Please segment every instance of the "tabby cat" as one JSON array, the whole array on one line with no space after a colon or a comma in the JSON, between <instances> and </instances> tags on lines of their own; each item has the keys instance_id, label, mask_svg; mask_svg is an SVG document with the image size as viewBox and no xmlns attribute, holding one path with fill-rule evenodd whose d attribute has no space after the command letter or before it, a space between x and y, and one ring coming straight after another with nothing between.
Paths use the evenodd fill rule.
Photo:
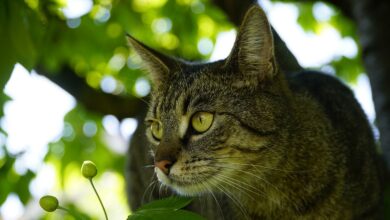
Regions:
<instances>
[{"instance_id":1,"label":"tabby cat","mask_svg":"<svg viewBox=\"0 0 390 220\"><path fill-rule=\"evenodd\" d=\"M350 90L335 78L313 71L302 71L298 73L285 73L280 69L275 55L272 31L264 12L257 6L253 6L247 12L230 55L226 59L211 63L193 63L166 56L144 45L130 36L127 40L142 59L153 83L149 110L146 116L146 134L150 143L156 176L162 185L181 195L199 197L192 207L209 219L382 219L380 171L372 133L365 116ZM133 181L143 177L133 176Z\"/></svg>"}]
</instances>

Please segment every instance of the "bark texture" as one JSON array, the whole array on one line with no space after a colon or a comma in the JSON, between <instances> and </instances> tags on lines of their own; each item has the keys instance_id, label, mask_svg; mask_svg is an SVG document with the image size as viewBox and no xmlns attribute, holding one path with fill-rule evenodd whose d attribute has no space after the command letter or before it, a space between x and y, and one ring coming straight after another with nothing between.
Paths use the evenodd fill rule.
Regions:
<instances>
[{"instance_id":1,"label":"bark texture","mask_svg":"<svg viewBox=\"0 0 390 220\"><path fill-rule=\"evenodd\" d=\"M358 34L360 39L360 43L363 50L363 57L364 65L370 80L376 113L377 125L380 132L380 142L387 165L389 171L390 169L390 61L390 46L389 42L390 38L390 21L389 17L390 9L390 1L386 0L356 0L350 2L353 10L353 16L358 28Z\"/></svg>"}]
</instances>

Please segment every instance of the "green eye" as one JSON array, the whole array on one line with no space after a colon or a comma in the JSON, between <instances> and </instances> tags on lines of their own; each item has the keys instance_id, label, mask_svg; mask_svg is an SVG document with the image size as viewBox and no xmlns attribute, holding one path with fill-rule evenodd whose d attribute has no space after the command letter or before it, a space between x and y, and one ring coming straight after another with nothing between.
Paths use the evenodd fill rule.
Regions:
<instances>
[{"instance_id":1,"label":"green eye","mask_svg":"<svg viewBox=\"0 0 390 220\"><path fill-rule=\"evenodd\" d=\"M150 127L152 134L155 139L159 140L162 138L162 134L163 135L161 122L155 121L153 121Z\"/></svg>"},{"instance_id":2,"label":"green eye","mask_svg":"<svg viewBox=\"0 0 390 220\"><path fill-rule=\"evenodd\" d=\"M193 115L191 120L192 126L197 132L201 132L201 133L206 131L211 127L213 120L213 114L208 112L198 112Z\"/></svg>"}]
</instances>

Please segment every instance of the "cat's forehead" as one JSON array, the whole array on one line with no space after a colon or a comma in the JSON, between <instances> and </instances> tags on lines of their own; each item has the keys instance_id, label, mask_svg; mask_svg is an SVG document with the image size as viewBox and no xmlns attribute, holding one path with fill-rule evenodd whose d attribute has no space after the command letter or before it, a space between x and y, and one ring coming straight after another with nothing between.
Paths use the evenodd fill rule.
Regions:
<instances>
[{"instance_id":1,"label":"cat's forehead","mask_svg":"<svg viewBox=\"0 0 390 220\"><path fill-rule=\"evenodd\" d=\"M225 69L222 64L223 64L222 61L217 61L215 62L204 63L192 62L188 62L175 72L170 75L172 76L171 80L178 84L182 84L185 83L189 85L197 80L209 80L207 79L218 77L218 76L220 72L225 70ZM207 81L202 81L203 83L207 83Z\"/></svg>"},{"instance_id":2,"label":"cat's forehead","mask_svg":"<svg viewBox=\"0 0 390 220\"><path fill-rule=\"evenodd\" d=\"M202 93L206 92L211 89L212 90L221 85L220 81L223 80L223 74L220 73L224 71L219 62L210 63L202 64L192 63L181 68L175 72L171 73L170 77L162 83L157 87L153 87L152 92L152 96L164 96L169 99L175 98L177 99L179 94L196 93Z\"/></svg>"},{"instance_id":3,"label":"cat's forehead","mask_svg":"<svg viewBox=\"0 0 390 220\"><path fill-rule=\"evenodd\" d=\"M163 115L182 114L180 115L186 114L191 106L202 104L205 105L218 91L222 90L224 85L218 81L218 75L220 70L216 64L196 64L188 68L182 69L180 73L176 73L171 78L158 88L153 88L152 93L152 100L150 112L155 118Z\"/></svg>"}]
</instances>

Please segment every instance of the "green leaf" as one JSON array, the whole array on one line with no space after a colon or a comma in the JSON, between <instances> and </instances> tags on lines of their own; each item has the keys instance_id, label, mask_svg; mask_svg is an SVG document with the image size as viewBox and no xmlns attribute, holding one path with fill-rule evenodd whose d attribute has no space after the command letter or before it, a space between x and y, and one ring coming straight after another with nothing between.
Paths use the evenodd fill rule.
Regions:
<instances>
[{"instance_id":1,"label":"green leaf","mask_svg":"<svg viewBox=\"0 0 390 220\"><path fill-rule=\"evenodd\" d=\"M3 107L6 102L10 100L10 97L3 92L3 93L0 94L0 117L4 115L4 109ZM1 86L5 86L2 84L0 84ZM1 79L1 75L0 77Z\"/></svg>"},{"instance_id":2,"label":"green leaf","mask_svg":"<svg viewBox=\"0 0 390 220\"><path fill-rule=\"evenodd\" d=\"M170 197L163 199L154 201L147 204L146 204L138 209L137 212L145 210L177 210L185 207L191 203L192 199L193 198L181 197Z\"/></svg>"},{"instance_id":3,"label":"green leaf","mask_svg":"<svg viewBox=\"0 0 390 220\"><path fill-rule=\"evenodd\" d=\"M7 15L9 14L8 6L7 2L1 2L0 5L0 51L2 51L0 54L0 89L3 90L5 85L9 78L16 62L16 58L11 44L10 43L11 40L8 31ZM4 106L1 103L0 106Z\"/></svg>"},{"instance_id":4,"label":"green leaf","mask_svg":"<svg viewBox=\"0 0 390 220\"><path fill-rule=\"evenodd\" d=\"M299 11L300 12L298 17L297 21L305 31L311 31L313 32L316 26L317 22L313 14L313 3L308 3L304 2L306 3L301 3L297 4Z\"/></svg>"},{"instance_id":5,"label":"green leaf","mask_svg":"<svg viewBox=\"0 0 390 220\"><path fill-rule=\"evenodd\" d=\"M359 59L355 58L351 59L343 56L337 60L335 60L331 62L331 66L336 70L336 75L340 77L345 80L345 81L354 83L362 72L364 72L363 67Z\"/></svg>"},{"instance_id":6,"label":"green leaf","mask_svg":"<svg viewBox=\"0 0 390 220\"><path fill-rule=\"evenodd\" d=\"M21 201L25 206L31 197L31 195L29 191L29 185L31 181L35 176L35 173L31 172L33 171L28 170L27 173L20 177L20 178L16 184L17 193Z\"/></svg>"},{"instance_id":7,"label":"green leaf","mask_svg":"<svg viewBox=\"0 0 390 220\"><path fill-rule=\"evenodd\" d=\"M179 220L183 219L190 220L197 220L204 219L199 215L195 213L181 209L189 205L193 198L177 197L170 197L168 198L154 201L145 205L141 207L134 213L128 217L128 220L152 220L156 219L161 220L167 219L168 220Z\"/></svg>"},{"instance_id":8,"label":"green leaf","mask_svg":"<svg viewBox=\"0 0 390 220\"><path fill-rule=\"evenodd\" d=\"M11 193L14 189L15 185L13 181L9 181L12 172L12 168L15 161L15 158L11 157L10 156L6 150L5 156L2 158L0 158L0 179L3 180L8 180L6 181L0 181L0 204L3 204L4 202L7 198L10 192Z\"/></svg>"},{"instance_id":9,"label":"green leaf","mask_svg":"<svg viewBox=\"0 0 390 220\"><path fill-rule=\"evenodd\" d=\"M183 210L178 210L174 211L168 210L144 210L141 212L136 212L128 217L127 220L185 220L203 220L205 219L201 216L195 213L189 211Z\"/></svg>"},{"instance_id":10,"label":"green leaf","mask_svg":"<svg viewBox=\"0 0 390 220\"><path fill-rule=\"evenodd\" d=\"M10 42L9 42L12 46L18 62L20 62L23 66L29 70L32 69L36 61L37 53L35 49L34 44L31 38L30 29L35 27L30 27L30 22L26 21L27 19L31 20L33 18L27 15L27 8L25 2L18 0L13 1L9 1L9 7L10 11L9 16L8 25L10 38Z\"/></svg>"}]
</instances>

